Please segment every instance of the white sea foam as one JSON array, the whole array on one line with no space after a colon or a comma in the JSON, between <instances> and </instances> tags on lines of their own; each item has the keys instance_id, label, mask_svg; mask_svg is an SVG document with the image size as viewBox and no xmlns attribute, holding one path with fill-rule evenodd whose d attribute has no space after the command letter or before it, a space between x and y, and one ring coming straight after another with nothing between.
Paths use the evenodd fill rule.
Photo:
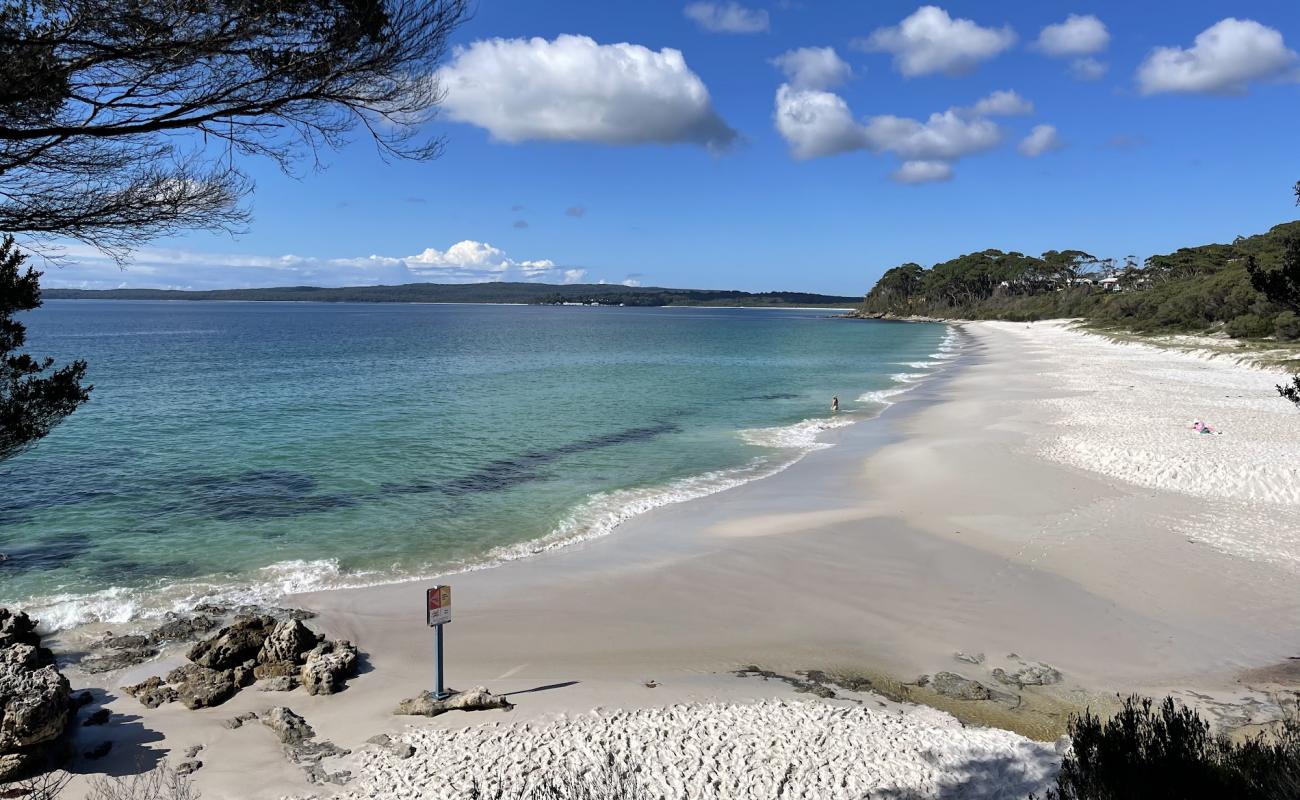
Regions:
<instances>
[{"instance_id":1,"label":"white sea foam","mask_svg":"<svg viewBox=\"0 0 1300 800\"><path fill-rule=\"evenodd\" d=\"M897 386L891 388L871 391L864 393L857 398L859 402L866 403L873 403L885 405L892 405L895 401L891 399L906 393L913 387L907 386Z\"/></svg>"},{"instance_id":2,"label":"white sea foam","mask_svg":"<svg viewBox=\"0 0 1300 800\"><path fill-rule=\"evenodd\" d=\"M825 448L832 445L818 440L818 436L825 431L853 424L855 420L847 415L822 419L808 419L791 425L740 430L739 437L748 443L758 446L775 448L798 449L806 451Z\"/></svg>"},{"instance_id":3,"label":"white sea foam","mask_svg":"<svg viewBox=\"0 0 1300 800\"><path fill-rule=\"evenodd\" d=\"M94 623L121 625L131 622L161 619L169 613L189 613L196 604L204 602L230 606L246 605L269 606L279 602L284 595L357 584L367 578L365 572L344 575L336 559L296 560L275 563L258 570L246 580L237 582L217 576L193 581L166 583L140 588L109 587L96 592L81 594L61 594L35 599L21 606L39 621L42 632L63 630Z\"/></svg>"},{"instance_id":4,"label":"white sea foam","mask_svg":"<svg viewBox=\"0 0 1300 800\"><path fill-rule=\"evenodd\" d=\"M929 361L896 362L898 366L902 366L914 369L930 370L940 366L932 360Z\"/></svg>"},{"instance_id":5,"label":"white sea foam","mask_svg":"<svg viewBox=\"0 0 1300 800\"><path fill-rule=\"evenodd\" d=\"M897 383L910 384L919 382L929 376L929 373L897 373L891 376L891 380Z\"/></svg>"}]
</instances>

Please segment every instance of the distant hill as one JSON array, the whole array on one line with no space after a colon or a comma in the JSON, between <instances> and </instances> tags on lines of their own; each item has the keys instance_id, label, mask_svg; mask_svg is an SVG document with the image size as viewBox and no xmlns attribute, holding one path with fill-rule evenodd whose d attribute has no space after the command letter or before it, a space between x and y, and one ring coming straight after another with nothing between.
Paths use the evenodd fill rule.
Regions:
<instances>
[{"instance_id":1,"label":"distant hill","mask_svg":"<svg viewBox=\"0 0 1300 800\"><path fill-rule=\"evenodd\" d=\"M143 289L86 290L74 289L47 289L42 292L44 299L181 300L355 302L559 304L572 303L603 305L656 306L848 307L859 305L861 297L837 296L798 292L769 292L755 293L727 290L703 290L597 284L560 285L514 282L495 283L457 284L416 283L393 286L375 286L328 288L306 286L195 291Z\"/></svg>"}]
</instances>

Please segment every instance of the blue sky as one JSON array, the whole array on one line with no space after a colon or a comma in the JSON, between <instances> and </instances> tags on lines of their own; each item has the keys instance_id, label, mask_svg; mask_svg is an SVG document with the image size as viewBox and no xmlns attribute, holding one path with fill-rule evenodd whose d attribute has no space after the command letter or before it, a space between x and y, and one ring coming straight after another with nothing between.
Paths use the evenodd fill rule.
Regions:
<instances>
[{"instance_id":1,"label":"blue sky","mask_svg":"<svg viewBox=\"0 0 1300 800\"><path fill-rule=\"evenodd\" d=\"M1070 247L1105 256L1144 255L1254 233L1297 216L1290 188L1300 175L1300 7L1292 0L1166 3L953 1L926 8L914 2L609 2L481 0L475 17L458 32L446 69L447 108L431 130L447 137L444 158L429 163L383 162L365 140L332 155L327 170L287 179L270 162L244 162L257 184L250 230L237 238L198 233L147 244L124 272L76 245L46 277L47 286L160 286L180 288L507 279L607 281L681 287L802 290L861 295L884 269L909 260L926 264L990 246L1033 253Z\"/></svg>"}]
</instances>

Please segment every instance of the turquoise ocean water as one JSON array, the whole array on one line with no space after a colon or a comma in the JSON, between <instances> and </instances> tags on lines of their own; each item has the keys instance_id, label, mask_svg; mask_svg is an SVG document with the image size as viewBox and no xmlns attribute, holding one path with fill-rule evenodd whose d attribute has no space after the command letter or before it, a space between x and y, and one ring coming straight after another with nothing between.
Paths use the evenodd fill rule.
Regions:
<instances>
[{"instance_id":1,"label":"turquoise ocean water","mask_svg":"<svg viewBox=\"0 0 1300 800\"><path fill-rule=\"evenodd\" d=\"M635 513L770 475L817 447L818 431L874 416L896 395L945 364L955 346L945 326L839 321L823 310L667 309L448 305L52 301L26 317L31 352L89 361L93 399L38 446L0 466L0 604L29 607L51 628L155 616L207 598L270 603L283 592L390 580L485 565L606 533ZM835 394L846 412L832 420L828 408Z\"/></svg>"}]
</instances>

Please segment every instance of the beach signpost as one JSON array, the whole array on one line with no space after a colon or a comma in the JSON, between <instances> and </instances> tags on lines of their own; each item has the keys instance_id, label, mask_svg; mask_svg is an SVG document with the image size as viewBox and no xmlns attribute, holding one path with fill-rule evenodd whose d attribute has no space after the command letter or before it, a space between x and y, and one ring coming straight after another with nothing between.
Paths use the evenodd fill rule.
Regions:
<instances>
[{"instance_id":1,"label":"beach signpost","mask_svg":"<svg viewBox=\"0 0 1300 800\"><path fill-rule=\"evenodd\" d=\"M435 629L435 662L436 680L434 696L440 701L451 694L444 689L443 650L443 626L451 621L451 587L447 585L437 585L426 590L426 606L427 624Z\"/></svg>"}]
</instances>

